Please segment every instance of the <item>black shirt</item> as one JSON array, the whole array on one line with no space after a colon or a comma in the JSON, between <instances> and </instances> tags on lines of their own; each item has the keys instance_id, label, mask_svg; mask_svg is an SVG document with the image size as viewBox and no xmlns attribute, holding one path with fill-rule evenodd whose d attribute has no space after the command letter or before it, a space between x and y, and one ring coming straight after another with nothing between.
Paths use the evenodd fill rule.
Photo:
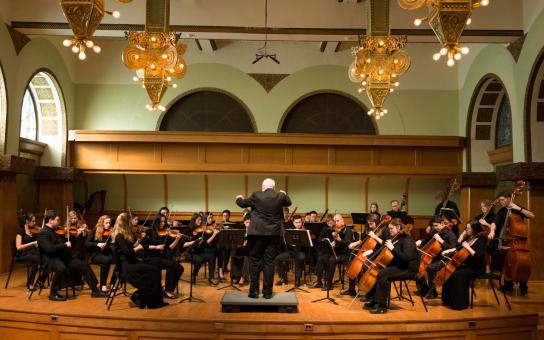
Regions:
<instances>
[{"instance_id":1,"label":"black shirt","mask_svg":"<svg viewBox=\"0 0 544 340\"><path fill-rule=\"evenodd\" d=\"M22 239L21 242L22 245L37 241L37 235L29 236L26 232L24 226L18 228L16 235L20 235ZM37 248L35 247L30 247L23 250L18 250L17 252L17 256L19 256L23 253L30 252L36 252Z\"/></svg>"},{"instance_id":2,"label":"black shirt","mask_svg":"<svg viewBox=\"0 0 544 340\"><path fill-rule=\"evenodd\" d=\"M284 220L283 207L287 207L291 205L291 200L285 193L277 192L270 188L263 191L254 192L249 198L245 199L240 197L236 199L236 204L242 208L246 208L251 207L251 223L248 231L248 235L270 235L281 236L283 228Z\"/></svg>"},{"instance_id":3,"label":"black shirt","mask_svg":"<svg viewBox=\"0 0 544 340\"><path fill-rule=\"evenodd\" d=\"M508 212L508 210L506 207L502 207L497 213L494 221L496 226L494 238L499 238L503 227L505 223ZM519 210L515 210L511 209L511 214L515 214L518 215L523 219L525 219L525 215L523 215ZM521 209L526 209L524 208L520 206Z\"/></svg>"},{"instance_id":4,"label":"black shirt","mask_svg":"<svg viewBox=\"0 0 544 340\"><path fill-rule=\"evenodd\" d=\"M394 266L415 273L417 272L417 254L416 245L414 241L410 235L406 234L401 234L394 245L394 248L392 252L394 256L389 265L390 266Z\"/></svg>"}]
</instances>

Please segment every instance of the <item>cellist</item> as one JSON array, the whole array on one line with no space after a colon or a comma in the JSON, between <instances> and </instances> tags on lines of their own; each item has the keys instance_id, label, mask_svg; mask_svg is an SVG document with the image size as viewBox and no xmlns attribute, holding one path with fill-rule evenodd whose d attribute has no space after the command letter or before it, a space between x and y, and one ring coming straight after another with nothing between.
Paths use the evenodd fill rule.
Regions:
<instances>
[{"instance_id":1,"label":"cellist","mask_svg":"<svg viewBox=\"0 0 544 340\"><path fill-rule=\"evenodd\" d=\"M448 226L448 220L442 216L433 218L433 222L432 224L433 230L431 233L432 237L430 238L437 240L441 245L441 252L455 247L457 238L453 231ZM423 275L417 281L419 289L418 294L432 299L438 297L434 284L432 290L429 292L431 284L436 273L445 265L440 261L442 258L441 254L440 254L432 259L432 263L425 269L428 277L428 282ZM423 240L419 240L415 242L418 248L422 249ZM426 255L424 254L420 254L420 258Z\"/></svg>"},{"instance_id":2,"label":"cellist","mask_svg":"<svg viewBox=\"0 0 544 340\"><path fill-rule=\"evenodd\" d=\"M442 288L442 304L456 310L462 310L468 308L470 295L469 291L472 278L484 274L486 269L485 258L485 249L486 243L485 236L481 235L483 228L477 219L473 219L467 226L463 234L464 238L460 243L460 247L466 248L471 255L461 264L444 284ZM442 252L442 256L447 256L457 250L457 248L452 248ZM467 240L471 240L471 246ZM476 240L471 238L476 236Z\"/></svg>"},{"instance_id":3,"label":"cellist","mask_svg":"<svg viewBox=\"0 0 544 340\"><path fill-rule=\"evenodd\" d=\"M378 314L387 312L387 298L390 287L389 283L391 280L410 279L414 277L417 272L417 253L415 243L410 234L405 228L405 226L399 218L395 218L388 224L389 233L392 238L385 241L384 246L388 248L393 254L393 258L387 267L381 270L377 277L374 296L371 297L371 301L364 304L364 308L370 309L370 313ZM393 243L392 239L396 239Z\"/></svg>"},{"instance_id":4,"label":"cellist","mask_svg":"<svg viewBox=\"0 0 544 340\"><path fill-rule=\"evenodd\" d=\"M492 239L488 248L488 252L492 253L492 264L491 262L492 269L497 269L501 270L504 260L500 260L501 256L498 250L499 238L501 234L501 231L505 223L508 216L508 210L512 214L518 215L523 219L527 218L530 219L535 219L535 214L529 210L516 204L511 201L511 193L507 191L502 191L497 197L501 206L496 215L494 223L492 223L489 238ZM513 292L513 282L504 280L504 285L500 288L504 291L509 292ZM527 282L519 282L520 291L520 295L528 295L528 287Z\"/></svg>"}]
</instances>

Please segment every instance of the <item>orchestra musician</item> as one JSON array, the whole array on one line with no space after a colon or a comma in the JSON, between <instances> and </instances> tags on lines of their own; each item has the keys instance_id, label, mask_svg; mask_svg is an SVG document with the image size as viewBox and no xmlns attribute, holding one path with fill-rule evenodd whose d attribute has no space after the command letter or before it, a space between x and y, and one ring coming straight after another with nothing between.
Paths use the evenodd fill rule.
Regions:
<instances>
[{"instance_id":1,"label":"orchestra musician","mask_svg":"<svg viewBox=\"0 0 544 340\"><path fill-rule=\"evenodd\" d=\"M317 217L317 212L313 210L308 213L309 215L308 222L313 223L314 223L318 222Z\"/></svg>"},{"instance_id":2,"label":"orchestra musician","mask_svg":"<svg viewBox=\"0 0 544 340\"><path fill-rule=\"evenodd\" d=\"M511 201L511 192L505 191L496 196L501 206L496 215L494 223L491 224L491 229L488 237L492 240L488 246L488 250L492 255L491 265L493 270L497 269L502 271L502 269L504 262L504 253L498 248L501 232L508 216L508 210L511 214L515 214L520 216L522 220L527 219L535 219L535 214L531 211L518 205ZM505 280L501 289L507 292L513 292L514 282ZM528 294L528 287L527 282L519 282L520 295L524 296Z\"/></svg>"},{"instance_id":3,"label":"orchestra musician","mask_svg":"<svg viewBox=\"0 0 544 340\"><path fill-rule=\"evenodd\" d=\"M335 225L335 229L332 233L331 247L334 248L334 254L330 255L328 259L326 283L328 286L329 290L333 289L333 280L335 273L336 267L338 263L344 264L348 264L350 259L350 254L351 252L348 247L354 240L353 230L346 227L344 220L341 214L335 214L334 217ZM340 294L344 295L350 295L355 296L355 284L354 284Z\"/></svg>"},{"instance_id":4,"label":"orchestra musician","mask_svg":"<svg viewBox=\"0 0 544 340\"><path fill-rule=\"evenodd\" d=\"M495 220L495 215L493 204L490 200L481 200L480 205L481 213L474 217L473 219L479 222L482 228L488 230L492 230L492 225ZM465 237L467 232L466 228L461 234L458 239L458 243L461 243ZM493 239L494 235L488 233L489 240ZM483 218L484 216L485 214L485 218Z\"/></svg>"},{"instance_id":5,"label":"orchestra musician","mask_svg":"<svg viewBox=\"0 0 544 340\"><path fill-rule=\"evenodd\" d=\"M329 230L333 230L335 226L335 222L333 214L328 214L324 217L324 221L327 225L327 228L322 229L321 234L317 236L317 240L312 240L316 245L312 248L311 255L310 263L316 263L312 266L315 268L316 280L307 286L310 288L321 288L322 290L326 290L326 288L323 284L322 280L324 273L326 274L328 266L329 258L332 252L330 246L324 239L328 237ZM311 258L315 256L315 261Z\"/></svg>"},{"instance_id":6,"label":"orchestra musician","mask_svg":"<svg viewBox=\"0 0 544 340\"><path fill-rule=\"evenodd\" d=\"M457 237L449 227L447 219L443 216L433 218L433 219L431 236L427 242L420 240L416 241L416 246L420 249L432 239L434 239L441 244L441 252L455 247L457 243ZM436 274L445 264L441 261L443 255L439 254L432 259L432 263L425 269L428 277L426 281L425 276L423 276L418 279L418 285L419 289L418 294L425 296L431 299L439 297L436 289L432 283Z\"/></svg>"},{"instance_id":7,"label":"orchestra musician","mask_svg":"<svg viewBox=\"0 0 544 340\"><path fill-rule=\"evenodd\" d=\"M486 239L484 235L475 236L482 232L482 226L475 218L468 223L464 232L464 238L457 248L448 249L442 252L442 256L451 256L450 254L454 252L460 247L466 248L470 254L443 285L442 290L442 304L456 310L463 310L469 307L470 283L474 277L484 274L486 269L485 258ZM474 236L478 238L471 246L466 240Z\"/></svg>"},{"instance_id":8,"label":"orchestra musician","mask_svg":"<svg viewBox=\"0 0 544 340\"><path fill-rule=\"evenodd\" d=\"M291 201L287 194L283 191L275 192L275 180L268 178L262 182L262 191L252 193L250 197L246 199L241 195L236 196L236 203L239 207L244 208L251 207L251 223L248 232L248 246L250 258L250 287L248 296L251 298L259 298L260 272L263 271L263 296L266 300L272 298L274 273L274 260L279 252L281 244L281 235L283 228L283 207L291 205Z\"/></svg>"},{"instance_id":9,"label":"orchestra musician","mask_svg":"<svg viewBox=\"0 0 544 340\"><path fill-rule=\"evenodd\" d=\"M387 239L383 244L393 253L393 258L387 267L379 271L373 295L369 302L365 303L363 307L370 310L370 313L378 314L387 312L387 298L390 287L389 281L393 280L412 279L417 272L417 253L415 243L409 233L404 230L405 226L399 218L395 218L389 223L388 227L391 238L396 238L394 244L391 239ZM372 254L369 250L368 256Z\"/></svg>"},{"instance_id":10,"label":"orchestra musician","mask_svg":"<svg viewBox=\"0 0 544 340\"><path fill-rule=\"evenodd\" d=\"M224 274L228 272L228 264L231 254L231 250L227 248L223 247L221 249L219 246L217 250L218 252L217 260L218 264L218 275L220 280L223 280L225 278ZM229 223L233 223L230 220L231 214L231 210L226 209L222 211L222 220L221 222L224 228L229 228Z\"/></svg>"},{"instance_id":11,"label":"orchestra musician","mask_svg":"<svg viewBox=\"0 0 544 340\"><path fill-rule=\"evenodd\" d=\"M458 225L459 221L458 221L460 213L457 204L451 200L446 197L448 195L444 191L440 191L435 194L435 199L437 202L434 212L433 216L436 217L444 216L450 221L456 221L451 228L455 235L459 238L459 229ZM452 210L442 210L442 208L450 209ZM447 201L445 206L443 206L446 199Z\"/></svg>"},{"instance_id":12,"label":"orchestra musician","mask_svg":"<svg viewBox=\"0 0 544 340\"><path fill-rule=\"evenodd\" d=\"M180 263L174 257L177 246L183 236L180 232L172 236L167 225L167 217L164 215L159 215L154 220L148 236L140 242L144 248L144 252L145 260L155 266L162 270L166 270L164 297L171 299L175 298L175 291L178 282L184 270Z\"/></svg>"},{"instance_id":13,"label":"orchestra musician","mask_svg":"<svg viewBox=\"0 0 544 340\"><path fill-rule=\"evenodd\" d=\"M287 273L288 263L293 259L295 259L295 287L300 287L302 274L308 251L307 247L303 247L290 245L285 245L284 251L279 254L275 259L275 263L279 278L280 278L276 285L287 285L288 283ZM293 224L295 229L300 230L304 229L301 216L296 214L293 218Z\"/></svg>"},{"instance_id":14,"label":"orchestra musician","mask_svg":"<svg viewBox=\"0 0 544 340\"><path fill-rule=\"evenodd\" d=\"M209 274L208 277L208 281L210 285L216 285L220 282L215 277L216 251L215 239L219 231L214 228L207 228L206 223L202 223L202 215L194 213L189 224L190 229L187 230L188 236L192 238L198 237L202 237L203 241L199 245L192 249L191 259L194 263L192 276L193 284L196 284L196 280L200 269L204 263L208 263Z\"/></svg>"},{"instance_id":15,"label":"orchestra musician","mask_svg":"<svg viewBox=\"0 0 544 340\"><path fill-rule=\"evenodd\" d=\"M141 244L135 245L136 239L129 224L129 214L123 213L117 217L112 234L114 249L122 265L122 272L128 283L138 289L130 298L133 303L140 308L146 308L150 309L159 308L169 304L163 301L163 294L161 282L161 269L149 262L143 262L138 260L136 256L136 252L143 251L145 247Z\"/></svg>"},{"instance_id":16,"label":"orchestra musician","mask_svg":"<svg viewBox=\"0 0 544 340\"><path fill-rule=\"evenodd\" d=\"M395 199L390 202L391 206L391 210L386 213L391 216L392 219L396 218L400 218L404 225L405 224L413 224L414 222L413 218L406 213L406 211L401 210L401 205L398 200Z\"/></svg>"},{"instance_id":17,"label":"orchestra musician","mask_svg":"<svg viewBox=\"0 0 544 340\"><path fill-rule=\"evenodd\" d=\"M111 265L114 264L111 247L110 247L112 239L111 238L112 229L111 224L111 219L107 214L99 217L96 225L88 234L85 244L89 253L89 258L92 263L100 265L100 285L102 291L108 291L107 281ZM110 281L110 287L116 279L114 274Z\"/></svg>"},{"instance_id":18,"label":"orchestra musician","mask_svg":"<svg viewBox=\"0 0 544 340\"><path fill-rule=\"evenodd\" d=\"M69 227L78 229L76 235L70 234L70 241L72 245L72 256L80 259L85 260L87 253L85 243L88 233L88 228L82 217L81 218L77 211L73 210L68 212L68 217Z\"/></svg>"},{"instance_id":19,"label":"orchestra musician","mask_svg":"<svg viewBox=\"0 0 544 340\"><path fill-rule=\"evenodd\" d=\"M53 210L48 210L44 217L47 222L46 226L41 229L37 239L43 266L49 272L54 274L51 284L49 299L53 301L64 301L68 298L60 294L59 292L68 275L73 271L83 276L85 281L91 289L91 297L105 297L109 294L101 291L97 288L98 280L88 264L84 261L71 255L72 243L63 236L58 235L54 232L60 226L60 216Z\"/></svg>"},{"instance_id":20,"label":"orchestra musician","mask_svg":"<svg viewBox=\"0 0 544 340\"><path fill-rule=\"evenodd\" d=\"M242 247L238 247L233 251L232 266L232 277L235 283L240 285L244 285L246 281L249 281L250 273L249 258L247 248L247 239ZM249 213L244 216L243 223L246 230L246 238L251 222Z\"/></svg>"},{"instance_id":21,"label":"orchestra musician","mask_svg":"<svg viewBox=\"0 0 544 340\"><path fill-rule=\"evenodd\" d=\"M379 221L381 219L381 215L379 211L379 207L377 203L376 202L372 202L370 205L369 214L373 214L377 215Z\"/></svg>"},{"instance_id":22,"label":"orchestra musician","mask_svg":"<svg viewBox=\"0 0 544 340\"><path fill-rule=\"evenodd\" d=\"M23 216L23 225L18 228L15 241L16 249L16 257L17 261L30 264L30 271L27 280L26 286L29 291L34 290L34 280L38 270L40 259L38 251L37 239L37 235L39 231L39 226L36 225L36 216L32 213L25 213ZM37 281L39 282L43 282L45 276Z\"/></svg>"}]
</instances>

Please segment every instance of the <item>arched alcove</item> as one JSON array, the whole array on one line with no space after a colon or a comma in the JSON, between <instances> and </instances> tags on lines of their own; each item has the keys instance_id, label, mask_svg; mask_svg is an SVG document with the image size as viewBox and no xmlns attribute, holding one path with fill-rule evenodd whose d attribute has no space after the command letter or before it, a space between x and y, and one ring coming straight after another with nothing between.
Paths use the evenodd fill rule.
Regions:
<instances>
[{"instance_id":1,"label":"arched alcove","mask_svg":"<svg viewBox=\"0 0 544 340\"><path fill-rule=\"evenodd\" d=\"M532 70L527 89L525 107L525 129L526 157L528 162L544 162L544 144L541 136L544 136L544 49L542 49L537 58Z\"/></svg>"}]
</instances>

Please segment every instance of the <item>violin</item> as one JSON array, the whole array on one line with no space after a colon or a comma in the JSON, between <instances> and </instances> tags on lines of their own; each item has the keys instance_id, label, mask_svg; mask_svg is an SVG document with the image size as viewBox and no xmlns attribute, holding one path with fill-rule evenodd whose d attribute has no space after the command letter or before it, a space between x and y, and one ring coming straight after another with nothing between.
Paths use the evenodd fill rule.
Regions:
<instances>
[{"instance_id":1,"label":"violin","mask_svg":"<svg viewBox=\"0 0 544 340\"><path fill-rule=\"evenodd\" d=\"M69 226L68 229L68 235L71 236L77 236L78 230L79 229L75 226ZM58 235L62 236L66 236L67 234L66 232L67 228L65 227L63 228L61 228L55 229L55 233Z\"/></svg>"},{"instance_id":2,"label":"violin","mask_svg":"<svg viewBox=\"0 0 544 340\"><path fill-rule=\"evenodd\" d=\"M209 226L200 226L196 228L193 232L194 235L201 233L211 234L215 232L213 231L216 230L220 231L220 228L215 225L211 225Z\"/></svg>"},{"instance_id":3,"label":"violin","mask_svg":"<svg viewBox=\"0 0 544 340\"><path fill-rule=\"evenodd\" d=\"M32 226L34 227L27 227L29 233L34 236L38 234L39 234L40 230L41 230L40 226L36 225Z\"/></svg>"},{"instance_id":4,"label":"violin","mask_svg":"<svg viewBox=\"0 0 544 340\"><path fill-rule=\"evenodd\" d=\"M156 233L158 233L158 236L163 237L169 236L173 238L176 238L180 232L178 231L180 230L175 230L168 228L166 229L160 230Z\"/></svg>"},{"instance_id":5,"label":"violin","mask_svg":"<svg viewBox=\"0 0 544 340\"><path fill-rule=\"evenodd\" d=\"M103 231L102 236L103 237L109 238L111 236L112 232L112 228L110 228L108 229Z\"/></svg>"}]
</instances>

